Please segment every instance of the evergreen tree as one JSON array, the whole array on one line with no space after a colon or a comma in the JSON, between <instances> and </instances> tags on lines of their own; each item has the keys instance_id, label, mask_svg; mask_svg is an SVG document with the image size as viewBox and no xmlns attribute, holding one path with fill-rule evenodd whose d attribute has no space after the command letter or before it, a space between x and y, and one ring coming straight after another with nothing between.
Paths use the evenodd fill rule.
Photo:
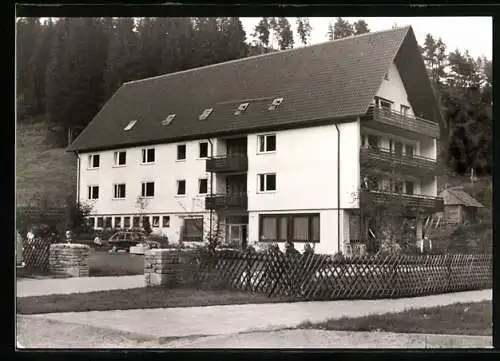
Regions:
<instances>
[{"instance_id":1,"label":"evergreen tree","mask_svg":"<svg viewBox=\"0 0 500 361\"><path fill-rule=\"evenodd\" d=\"M284 50L293 48L294 42L293 33L290 22L284 17L280 17L277 21L277 25L276 28L278 36L278 44L280 50Z\"/></svg>"},{"instance_id":2,"label":"evergreen tree","mask_svg":"<svg viewBox=\"0 0 500 361\"><path fill-rule=\"evenodd\" d=\"M19 100L18 104L17 115L19 120L31 115L35 112L36 104L33 86L29 89L30 83L33 83L33 79L30 79L31 73L30 65L32 65L32 56L37 45L42 39L42 27L39 18L18 18L16 24L16 95Z\"/></svg>"},{"instance_id":3,"label":"evergreen tree","mask_svg":"<svg viewBox=\"0 0 500 361\"><path fill-rule=\"evenodd\" d=\"M297 27L297 32L303 45L307 45L310 40L312 28L309 21L309 18L305 17L298 17L296 21Z\"/></svg>"},{"instance_id":4,"label":"evergreen tree","mask_svg":"<svg viewBox=\"0 0 500 361\"><path fill-rule=\"evenodd\" d=\"M330 21L328 25L328 29L327 34L328 40L333 41L335 36L334 27L331 21Z\"/></svg>"},{"instance_id":5,"label":"evergreen tree","mask_svg":"<svg viewBox=\"0 0 500 361\"><path fill-rule=\"evenodd\" d=\"M247 56L248 52L248 48L245 42L246 38L246 34L244 30L241 22L239 18L235 17L231 17L227 18L221 18L221 44L226 44L223 49L226 54L225 58L228 60L238 59Z\"/></svg>"},{"instance_id":6,"label":"evergreen tree","mask_svg":"<svg viewBox=\"0 0 500 361\"><path fill-rule=\"evenodd\" d=\"M339 39L347 37L354 35L354 30L353 25L348 22L348 21L343 19L340 17L338 17L334 25L334 39Z\"/></svg>"},{"instance_id":7,"label":"evergreen tree","mask_svg":"<svg viewBox=\"0 0 500 361\"><path fill-rule=\"evenodd\" d=\"M366 33L369 33L370 31L368 27L368 24L363 20L359 20L353 24L354 30L354 35L358 35Z\"/></svg>"},{"instance_id":8,"label":"evergreen tree","mask_svg":"<svg viewBox=\"0 0 500 361\"><path fill-rule=\"evenodd\" d=\"M68 55L68 42L70 22L70 18L62 18L57 21L55 25L54 40L50 53L51 59L47 67L46 82L46 112L48 116L49 122L63 126L66 120L70 115L68 99L71 95L70 86L71 71L70 67L70 63Z\"/></svg>"},{"instance_id":9,"label":"evergreen tree","mask_svg":"<svg viewBox=\"0 0 500 361\"><path fill-rule=\"evenodd\" d=\"M264 47L269 47L270 41L270 31L269 18L265 17L263 17L255 27L254 30L253 36L257 38L260 44Z\"/></svg>"},{"instance_id":10,"label":"evergreen tree","mask_svg":"<svg viewBox=\"0 0 500 361\"><path fill-rule=\"evenodd\" d=\"M446 46L443 42L441 38L436 41L431 34L427 34L424 42L424 46L420 48L430 77L433 81L437 89L441 88L443 82L446 75L445 73L446 61L447 56L446 53Z\"/></svg>"}]
</instances>

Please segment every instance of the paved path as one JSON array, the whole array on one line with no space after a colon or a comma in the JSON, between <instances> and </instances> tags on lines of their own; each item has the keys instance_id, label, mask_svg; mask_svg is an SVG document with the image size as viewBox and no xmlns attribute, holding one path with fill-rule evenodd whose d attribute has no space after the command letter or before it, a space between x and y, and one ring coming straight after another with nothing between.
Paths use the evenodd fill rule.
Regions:
<instances>
[{"instance_id":1,"label":"paved path","mask_svg":"<svg viewBox=\"0 0 500 361\"><path fill-rule=\"evenodd\" d=\"M492 348L492 336L437 335L425 334L411 334L380 332L359 332L341 331L307 330L300 329L298 330L288 330L265 332L259 332L229 335L204 337L196 339L182 339L166 343L158 347L179 348L297 348Z\"/></svg>"},{"instance_id":2,"label":"paved path","mask_svg":"<svg viewBox=\"0 0 500 361\"><path fill-rule=\"evenodd\" d=\"M98 327L109 328L117 331L130 332L157 337L182 337L196 335L226 335L244 332L293 328L306 321L318 322L345 317L355 317L392 312L399 312L407 309L439 306L462 302L475 302L487 300L492 300L492 289L475 291L445 294L422 297L398 299L337 301L236 305L180 308L98 311L71 313L60 313L33 315L32 317Z\"/></svg>"},{"instance_id":3,"label":"paved path","mask_svg":"<svg viewBox=\"0 0 500 361\"><path fill-rule=\"evenodd\" d=\"M458 348L464 347L471 348L492 348L492 337L476 336L411 334L404 334L381 332L363 332L308 330L288 330L246 333L203 337L191 337L174 340L81 325L37 318L30 316L17 315L18 348L172 348L433 348L437 347Z\"/></svg>"},{"instance_id":4,"label":"paved path","mask_svg":"<svg viewBox=\"0 0 500 361\"><path fill-rule=\"evenodd\" d=\"M144 275L137 275L135 276L103 277L60 278L52 279L34 279L22 278L17 280L16 285L16 293L17 297L36 296L54 294L63 294L87 292L106 290L136 288L145 286L145 282Z\"/></svg>"}]
</instances>

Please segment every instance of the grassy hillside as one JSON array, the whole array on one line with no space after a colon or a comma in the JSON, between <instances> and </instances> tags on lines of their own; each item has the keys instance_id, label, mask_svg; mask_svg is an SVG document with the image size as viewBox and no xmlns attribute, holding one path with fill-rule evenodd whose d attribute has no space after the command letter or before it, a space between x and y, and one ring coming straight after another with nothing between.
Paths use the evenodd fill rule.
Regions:
<instances>
[{"instance_id":1,"label":"grassy hillside","mask_svg":"<svg viewBox=\"0 0 500 361\"><path fill-rule=\"evenodd\" d=\"M52 135L47 124L42 121L29 124L18 124L16 131L16 198L17 206L26 206L40 198L46 198L50 206L64 205L68 194L75 194L76 184L76 160L74 154L66 152L64 148L58 147L51 139Z\"/></svg>"}]
</instances>

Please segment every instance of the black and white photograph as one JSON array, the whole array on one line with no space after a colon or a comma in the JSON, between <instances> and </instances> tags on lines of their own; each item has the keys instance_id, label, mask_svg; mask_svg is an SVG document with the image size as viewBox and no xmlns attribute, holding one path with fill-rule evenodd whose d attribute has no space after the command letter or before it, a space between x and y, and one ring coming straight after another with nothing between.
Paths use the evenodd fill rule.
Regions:
<instances>
[{"instance_id":1,"label":"black and white photograph","mask_svg":"<svg viewBox=\"0 0 500 361\"><path fill-rule=\"evenodd\" d=\"M15 15L15 259L15 333L17 350L71 349L487 349L493 347L492 163L492 88L493 18L485 16L327 17L26 17Z\"/></svg>"}]
</instances>

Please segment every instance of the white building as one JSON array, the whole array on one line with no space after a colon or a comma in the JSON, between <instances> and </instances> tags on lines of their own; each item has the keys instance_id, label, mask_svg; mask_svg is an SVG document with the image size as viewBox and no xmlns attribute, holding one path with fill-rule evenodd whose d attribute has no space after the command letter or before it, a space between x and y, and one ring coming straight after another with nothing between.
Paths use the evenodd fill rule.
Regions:
<instances>
[{"instance_id":1,"label":"white building","mask_svg":"<svg viewBox=\"0 0 500 361\"><path fill-rule=\"evenodd\" d=\"M78 155L78 200L94 205L90 221L97 228L107 227L126 228L140 225L139 215L148 219L154 232L168 235L170 242L199 240L210 235L241 244L257 241L270 242L293 240L299 250L304 242L312 243L318 253L335 253L351 242L366 242L372 230L363 210L367 203L399 197L414 203L422 210L416 217L416 238L422 238L423 215L442 207L442 200L437 198L436 163L441 116L411 27L347 38L302 48L256 56L152 78L126 83L121 87L68 149ZM370 180L370 192L362 192L365 176ZM402 176L398 182L390 177L395 171ZM136 202L142 198L142 209Z\"/></svg>"}]
</instances>

